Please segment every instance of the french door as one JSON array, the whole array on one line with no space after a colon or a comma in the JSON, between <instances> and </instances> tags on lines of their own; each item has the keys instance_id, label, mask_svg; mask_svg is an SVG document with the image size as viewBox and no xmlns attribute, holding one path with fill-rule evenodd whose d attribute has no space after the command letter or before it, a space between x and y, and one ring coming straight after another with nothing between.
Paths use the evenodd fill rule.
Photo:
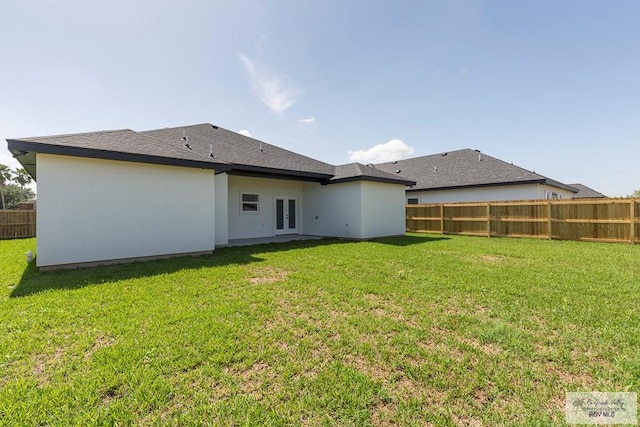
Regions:
<instances>
[{"instance_id":1,"label":"french door","mask_svg":"<svg viewBox=\"0 0 640 427\"><path fill-rule=\"evenodd\" d=\"M275 218L276 222L275 227L275 234L294 234L298 232L297 222L298 224L297 197L276 197L275 200L276 210L276 214Z\"/></svg>"}]
</instances>

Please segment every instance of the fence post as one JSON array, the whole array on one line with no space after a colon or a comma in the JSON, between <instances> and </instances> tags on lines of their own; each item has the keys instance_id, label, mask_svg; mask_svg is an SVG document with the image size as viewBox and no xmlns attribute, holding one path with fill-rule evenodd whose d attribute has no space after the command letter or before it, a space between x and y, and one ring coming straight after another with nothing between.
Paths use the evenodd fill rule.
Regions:
<instances>
[{"instance_id":1,"label":"fence post","mask_svg":"<svg viewBox=\"0 0 640 427\"><path fill-rule=\"evenodd\" d=\"M444 235L444 203L441 203L440 206L440 222L441 234Z\"/></svg>"},{"instance_id":2,"label":"fence post","mask_svg":"<svg viewBox=\"0 0 640 427\"><path fill-rule=\"evenodd\" d=\"M631 244L635 244L635 207L636 199L631 199L630 202L630 242Z\"/></svg>"},{"instance_id":3,"label":"fence post","mask_svg":"<svg viewBox=\"0 0 640 427\"><path fill-rule=\"evenodd\" d=\"M490 239L491 235L491 204L489 203L487 203L487 235Z\"/></svg>"},{"instance_id":4,"label":"fence post","mask_svg":"<svg viewBox=\"0 0 640 427\"><path fill-rule=\"evenodd\" d=\"M548 240L552 240L553 239L552 228L553 221L552 220L552 207L551 200L547 200L547 210L548 236Z\"/></svg>"}]
</instances>

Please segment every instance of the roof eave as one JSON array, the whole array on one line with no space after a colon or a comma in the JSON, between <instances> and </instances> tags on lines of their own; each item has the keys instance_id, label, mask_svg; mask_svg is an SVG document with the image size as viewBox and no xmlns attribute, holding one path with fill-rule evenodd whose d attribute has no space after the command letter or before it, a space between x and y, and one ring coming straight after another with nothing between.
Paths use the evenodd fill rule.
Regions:
<instances>
[{"instance_id":1,"label":"roof eave","mask_svg":"<svg viewBox=\"0 0 640 427\"><path fill-rule=\"evenodd\" d=\"M548 179L538 179L536 180L512 181L508 182L492 183L486 183L470 184L454 186L431 187L411 188L407 189L407 191L413 191L411 192L422 191L435 191L456 189L475 188L516 185L531 184L545 184L553 186L560 188L564 188L568 191L575 191L575 189L556 182L554 186Z\"/></svg>"},{"instance_id":2,"label":"roof eave","mask_svg":"<svg viewBox=\"0 0 640 427\"><path fill-rule=\"evenodd\" d=\"M579 192L579 190L569 185L564 184L554 180L550 179L547 178L545 184L568 191L570 191L575 194Z\"/></svg>"},{"instance_id":3,"label":"roof eave","mask_svg":"<svg viewBox=\"0 0 640 427\"><path fill-rule=\"evenodd\" d=\"M359 176L353 176L355 177L350 177L327 180L321 184L326 185L341 183L363 181L392 184L403 185L407 186L417 184L413 181L404 180L396 179L391 179L379 177Z\"/></svg>"},{"instance_id":4,"label":"roof eave","mask_svg":"<svg viewBox=\"0 0 640 427\"><path fill-rule=\"evenodd\" d=\"M277 169L257 166L247 165L231 164L228 174L235 175L266 178L281 179L288 179L317 182L321 182L331 178L332 175L328 174L313 172L289 170L285 169Z\"/></svg>"},{"instance_id":5,"label":"roof eave","mask_svg":"<svg viewBox=\"0 0 640 427\"><path fill-rule=\"evenodd\" d=\"M149 155L145 154L129 153L107 150L100 150L88 148L74 147L11 139L7 139L8 146L9 150L28 153L32 152L67 156L132 162L176 166L205 169L212 169L220 171L225 171L230 169L230 165L216 162L202 161Z\"/></svg>"}]
</instances>

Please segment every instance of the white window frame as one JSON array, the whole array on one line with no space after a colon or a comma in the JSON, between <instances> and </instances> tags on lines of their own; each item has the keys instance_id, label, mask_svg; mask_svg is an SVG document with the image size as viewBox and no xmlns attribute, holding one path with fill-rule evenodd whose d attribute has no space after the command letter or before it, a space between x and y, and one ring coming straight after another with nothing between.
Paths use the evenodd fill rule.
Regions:
<instances>
[{"instance_id":1,"label":"white window frame","mask_svg":"<svg viewBox=\"0 0 640 427\"><path fill-rule=\"evenodd\" d=\"M252 215L260 213L260 197L259 193L247 192L240 192L240 204L239 208L240 210L240 214ZM250 201L252 200L246 201L244 200L244 196L255 196L256 201ZM245 205L255 205L255 210L245 210Z\"/></svg>"}]
</instances>

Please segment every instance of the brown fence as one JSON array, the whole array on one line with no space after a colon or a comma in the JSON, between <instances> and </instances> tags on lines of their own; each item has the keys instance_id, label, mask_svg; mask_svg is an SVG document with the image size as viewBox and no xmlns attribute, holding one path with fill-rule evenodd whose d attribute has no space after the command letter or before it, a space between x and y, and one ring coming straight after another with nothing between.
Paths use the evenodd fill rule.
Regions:
<instances>
[{"instance_id":1,"label":"brown fence","mask_svg":"<svg viewBox=\"0 0 640 427\"><path fill-rule=\"evenodd\" d=\"M0 240L34 237L36 236L36 210L0 210Z\"/></svg>"},{"instance_id":2,"label":"brown fence","mask_svg":"<svg viewBox=\"0 0 640 427\"><path fill-rule=\"evenodd\" d=\"M406 231L487 236L530 237L548 239L596 241L601 242L640 243L640 199L574 199L572 200L551 200L469 203L449 203L406 206Z\"/></svg>"}]
</instances>

